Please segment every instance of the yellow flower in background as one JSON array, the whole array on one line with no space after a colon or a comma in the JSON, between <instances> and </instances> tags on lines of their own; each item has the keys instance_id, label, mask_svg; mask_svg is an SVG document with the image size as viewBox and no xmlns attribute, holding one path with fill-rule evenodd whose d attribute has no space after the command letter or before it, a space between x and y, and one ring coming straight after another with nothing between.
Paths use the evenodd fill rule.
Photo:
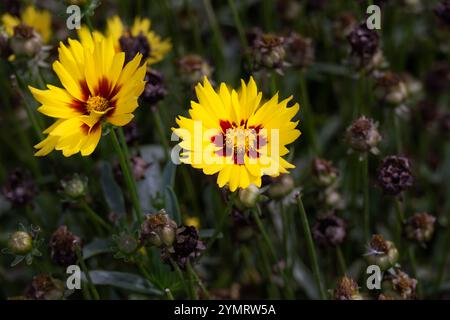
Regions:
<instances>
[{"instance_id":1,"label":"yellow flower in background","mask_svg":"<svg viewBox=\"0 0 450 320\"><path fill-rule=\"evenodd\" d=\"M37 10L34 6L29 5L22 13L20 19L7 13L2 16L1 20L4 27L7 33L12 36L14 32L14 27L22 23L26 25L34 28L37 33L41 36L44 43L48 43L51 37L51 25L52 21L50 12L46 10Z\"/></svg>"},{"instance_id":2,"label":"yellow flower in background","mask_svg":"<svg viewBox=\"0 0 450 320\"><path fill-rule=\"evenodd\" d=\"M282 158L290 152L285 146L297 140L301 132L296 129L298 122L292 121L299 109L299 105L287 106L292 97L278 102L278 93L268 101L262 102L262 93L258 91L255 81L251 77L248 84L241 80L241 87L239 92L233 89L229 89L223 82L216 92L205 76L203 84L198 84L195 89L198 102L191 101L191 107L189 111L190 118L179 116L176 121L179 127L172 129L176 135L183 140L178 145L184 150L181 154L181 161L203 170L204 174L210 175L218 173L217 182L220 187L227 185L232 192L239 188L246 188L251 184L261 187L261 179L263 175L277 176L281 173L288 173L287 169L295 167Z\"/></svg>"},{"instance_id":3,"label":"yellow flower in background","mask_svg":"<svg viewBox=\"0 0 450 320\"><path fill-rule=\"evenodd\" d=\"M116 53L111 39L107 39L93 35L92 40L92 46L87 46L75 40L69 39L67 46L60 42L59 51L59 59L53 63L53 68L61 83L63 88L47 85L47 91L29 87L35 99L41 103L38 111L50 117L59 119L44 132L48 137L34 147L38 150L35 156L44 156L56 149L61 151L67 157L79 152L84 156L90 155L95 149L101 136L103 122L109 123L116 126L124 126L132 120L134 111L138 106L138 98L143 91L145 84L144 79L146 71L146 64L141 65L142 55L138 53L129 63L125 64L125 56L123 52Z\"/></svg>"},{"instance_id":4,"label":"yellow flower in background","mask_svg":"<svg viewBox=\"0 0 450 320\"><path fill-rule=\"evenodd\" d=\"M151 22L149 19L136 17L131 28L126 27L118 16L115 16L107 20L106 36L111 37L117 51L124 51L132 57L139 51L147 61L149 65L161 61L164 57L171 49L171 44L169 40L163 39L151 30Z\"/></svg>"}]
</instances>

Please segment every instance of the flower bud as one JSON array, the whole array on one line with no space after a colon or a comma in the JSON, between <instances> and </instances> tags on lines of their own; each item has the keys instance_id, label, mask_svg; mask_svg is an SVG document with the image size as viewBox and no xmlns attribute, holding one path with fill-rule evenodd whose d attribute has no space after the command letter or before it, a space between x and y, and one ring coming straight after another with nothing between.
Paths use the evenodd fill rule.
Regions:
<instances>
[{"instance_id":1,"label":"flower bud","mask_svg":"<svg viewBox=\"0 0 450 320\"><path fill-rule=\"evenodd\" d=\"M416 289L417 285L417 280L411 277L407 274L399 269L395 269L394 273L386 273L382 283L383 294L394 298L395 299L404 299L406 300L415 298Z\"/></svg>"},{"instance_id":2,"label":"flower bud","mask_svg":"<svg viewBox=\"0 0 450 320\"><path fill-rule=\"evenodd\" d=\"M13 207L17 207L31 204L35 196L36 192L35 184L34 183L29 172L21 169L17 168L9 175L7 180L5 184L2 188L3 193L6 199L11 203Z\"/></svg>"},{"instance_id":3,"label":"flower bud","mask_svg":"<svg viewBox=\"0 0 450 320\"><path fill-rule=\"evenodd\" d=\"M269 69L273 69L280 70L285 64L285 59L286 53L284 45L285 45L285 38L274 34L257 34L255 38L251 44L253 65L256 70L262 67Z\"/></svg>"},{"instance_id":4,"label":"flower bud","mask_svg":"<svg viewBox=\"0 0 450 320\"><path fill-rule=\"evenodd\" d=\"M332 213L325 216L318 218L315 224L312 229L312 234L317 243L323 246L337 246L341 244L344 240L346 236L346 223L342 218L338 217L333 213Z\"/></svg>"},{"instance_id":5,"label":"flower bud","mask_svg":"<svg viewBox=\"0 0 450 320\"><path fill-rule=\"evenodd\" d=\"M42 39L40 35L31 27L23 24L21 24L14 27L14 33L11 39L10 45L12 50L15 55L19 56L23 56L32 57L36 55L41 51L42 47Z\"/></svg>"},{"instance_id":6,"label":"flower bud","mask_svg":"<svg viewBox=\"0 0 450 320\"><path fill-rule=\"evenodd\" d=\"M346 139L349 146L354 150L358 152L371 152L377 155L378 151L377 147L382 138L378 130L378 124L371 119L364 116L362 116L354 122L351 126L347 128L346 135Z\"/></svg>"},{"instance_id":7,"label":"flower bud","mask_svg":"<svg viewBox=\"0 0 450 320\"><path fill-rule=\"evenodd\" d=\"M312 39L304 37L296 32L291 32L287 38L285 42L286 54L286 60L291 64L296 67L301 68L305 68L313 64L315 60L315 50L312 41Z\"/></svg>"},{"instance_id":8,"label":"flower bud","mask_svg":"<svg viewBox=\"0 0 450 320\"><path fill-rule=\"evenodd\" d=\"M399 105L407 99L408 95L408 88L404 82L399 75L393 73L388 71L383 73L377 80L376 85L376 94L378 97L380 99L394 105Z\"/></svg>"},{"instance_id":9,"label":"flower bud","mask_svg":"<svg viewBox=\"0 0 450 320\"><path fill-rule=\"evenodd\" d=\"M65 195L69 198L74 200L82 198L86 195L87 191L88 181L87 177L78 175L79 174L74 174L72 178L69 180L63 180L61 181L61 185L63 189L64 195Z\"/></svg>"},{"instance_id":10,"label":"flower bud","mask_svg":"<svg viewBox=\"0 0 450 320\"><path fill-rule=\"evenodd\" d=\"M178 60L177 64L179 73L182 81L188 85L192 86L202 81L204 77L210 78L212 74L213 69L207 61L200 56L195 54L190 54L184 56Z\"/></svg>"},{"instance_id":11,"label":"flower bud","mask_svg":"<svg viewBox=\"0 0 450 320\"><path fill-rule=\"evenodd\" d=\"M33 247L33 239L31 235L27 232L23 231L17 231L10 235L10 236L8 240L8 248L10 249L13 254L20 255L25 255L32 251Z\"/></svg>"},{"instance_id":12,"label":"flower bud","mask_svg":"<svg viewBox=\"0 0 450 320\"><path fill-rule=\"evenodd\" d=\"M351 47L351 54L359 59L361 65L366 65L373 57L377 53L379 46L379 35L375 30L371 30L367 28L366 22L364 22L354 28L347 37L347 39Z\"/></svg>"},{"instance_id":13,"label":"flower bud","mask_svg":"<svg viewBox=\"0 0 450 320\"><path fill-rule=\"evenodd\" d=\"M429 241L432 237L434 232L434 226L436 219L435 217L427 213L423 212L424 213L417 213L412 216L408 218L404 226L404 234L407 239L413 241L420 243L425 243Z\"/></svg>"},{"instance_id":14,"label":"flower bud","mask_svg":"<svg viewBox=\"0 0 450 320\"><path fill-rule=\"evenodd\" d=\"M343 276L339 281L334 291L334 299L337 300L361 300L364 298L360 295L357 283L351 278L346 276Z\"/></svg>"},{"instance_id":15,"label":"flower bud","mask_svg":"<svg viewBox=\"0 0 450 320\"><path fill-rule=\"evenodd\" d=\"M291 175L287 174L283 174L273 179L273 180L269 187L268 194L271 199L281 199L288 195L288 194L292 192L295 186L294 180Z\"/></svg>"},{"instance_id":16,"label":"flower bud","mask_svg":"<svg viewBox=\"0 0 450 320\"><path fill-rule=\"evenodd\" d=\"M386 194L394 195L395 196L399 194L403 191L412 186L413 182L413 177L411 171L411 164L409 159L405 157L397 156L389 156L384 159L380 168L378 172L378 182L381 187Z\"/></svg>"},{"instance_id":17,"label":"flower bud","mask_svg":"<svg viewBox=\"0 0 450 320\"><path fill-rule=\"evenodd\" d=\"M444 0L436 6L434 10L435 15L439 18L442 23L449 27L450 27L450 0Z\"/></svg>"},{"instance_id":18,"label":"flower bud","mask_svg":"<svg viewBox=\"0 0 450 320\"><path fill-rule=\"evenodd\" d=\"M236 205L239 209L243 210L251 208L254 208L258 201L260 197L260 189L253 184L250 184L247 188L239 190Z\"/></svg>"},{"instance_id":19,"label":"flower bud","mask_svg":"<svg viewBox=\"0 0 450 320\"><path fill-rule=\"evenodd\" d=\"M59 280L54 278L47 274L41 274L34 277L31 284L27 289L25 293L26 298L36 300L62 300L64 297L65 287L63 282Z\"/></svg>"},{"instance_id":20,"label":"flower bud","mask_svg":"<svg viewBox=\"0 0 450 320\"><path fill-rule=\"evenodd\" d=\"M175 239L175 235L177 227L177 224L166 214L165 210L160 210L159 212L151 215L147 215L146 219L141 226L140 235L140 239L142 244L151 246L162 247L166 246L171 247Z\"/></svg>"},{"instance_id":21,"label":"flower bud","mask_svg":"<svg viewBox=\"0 0 450 320\"><path fill-rule=\"evenodd\" d=\"M337 169L333 166L332 162L324 159L318 158L314 158L312 166L312 173L314 178L314 182L321 187L327 187L333 184L336 180L338 174Z\"/></svg>"},{"instance_id":22,"label":"flower bud","mask_svg":"<svg viewBox=\"0 0 450 320\"><path fill-rule=\"evenodd\" d=\"M383 236L377 234L372 236L372 238L369 244L368 251L365 256L368 264L373 265L378 265L382 271L384 271L394 266L398 260L398 251L394 244L390 241L385 240Z\"/></svg>"},{"instance_id":23,"label":"flower bud","mask_svg":"<svg viewBox=\"0 0 450 320\"><path fill-rule=\"evenodd\" d=\"M158 102L162 100L167 95L167 91L164 83L164 79L161 73L153 69L147 71L145 78L146 83L144 91L142 94L142 98L152 106L154 106Z\"/></svg>"},{"instance_id":24,"label":"flower bud","mask_svg":"<svg viewBox=\"0 0 450 320\"><path fill-rule=\"evenodd\" d=\"M79 248L82 245L81 240L78 236L74 235L69 231L67 226L62 225L54 232L49 242L50 251L50 255L53 262L61 266L66 267L70 265L76 264L78 259L76 250L78 245Z\"/></svg>"}]
</instances>

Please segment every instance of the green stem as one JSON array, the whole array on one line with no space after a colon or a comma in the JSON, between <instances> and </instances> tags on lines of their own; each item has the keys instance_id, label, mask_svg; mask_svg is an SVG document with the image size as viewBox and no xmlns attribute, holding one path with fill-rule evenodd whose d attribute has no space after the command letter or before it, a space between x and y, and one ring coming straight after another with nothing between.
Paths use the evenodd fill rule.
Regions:
<instances>
[{"instance_id":1,"label":"green stem","mask_svg":"<svg viewBox=\"0 0 450 320\"><path fill-rule=\"evenodd\" d=\"M243 48L245 58L249 53L249 47L248 43L242 23L234 0L228 0L228 3L231 9L233 16L234 21L240 38L241 44Z\"/></svg>"},{"instance_id":2,"label":"green stem","mask_svg":"<svg viewBox=\"0 0 450 320\"><path fill-rule=\"evenodd\" d=\"M402 152L402 146L401 131L399 119L399 117L394 111L394 127L396 143L396 149L399 154Z\"/></svg>"},{"instance_id":3,"label":"green stem","mask_svg":"<svg viewBox=\"0 0 450 320\"><path fill-rule=\"evenodd\" d=\"M342 275L346 275L347 269L347 268L344 255L343 256L342 248L339 246L336 247L336 252L338 260L339 266L341 270Z\"/></svg>"},{"instance_id":4,"label":"green stem","mask_svg":"<svg viewBox=\"0 0 450 320\"><path fill-rule=\"evenodd\" d=\"M81 250L79 246L75 246L77 247L75 248L78 259L82 269L86 277L88 284L89 287L95 300L100 300L100 297L98 292L95 286L92 281L90 274L84 260L82 256Z\"/></svg>"},{"instance_id":5,"label":"green stem","mask_svg":"<svg viewBox=\"0 0 450 320\"><path fill-rule=\"evenodd\" d=\"M316 138L316 132L314 118L310 106L310 102L306 82L304 71L302 71L299 78L300 84L301 100L302 104L301 105L301 109L303 109L303 113L304 119L302 119L306 127L305 129L308 136L308 140L310 143L310 147L314 154L319 154L319 147Z\"/></svg>"},{"instance_id":6,"label":"green stem","mask_svg":"<svg viewBox=\"0 0 450 320\"><path fill-rule=\"evenodd\" d=\"M308 220L300 194L297 194L297 203L300 216L307 244L308 253L312 264L313 273L318 291L322 299L325 300L327 299L326 294L322 286L321 277L318 264L316 252L313 241L312 235L310 229Z\"/></svg>"},{"instance_id":7,"label":"green stem","mask_svg":"<svg viewBox=\"0 0 450 320\"><path fill-rule=\"evenodd\" d=\"M363 179L364 201L364 228L365 240L369 242L370 236L370 214L369 191L369 155L370 154L366 153L362 162L363 173L362 175Z\"/></svg>"},{"instance_id":8,"label":"green stem","mask_svg":"<svg viewBox=\"0 0 450 320\"><path fill-rule=\"evenodd\" d=\"M168 288L167 288L164 290L168 300L175 300L173 295L170 289Z\"/></svg>"},{"instance_id":9,"label":"green stem","mask_svg":"<svg viewBox=\"0 0 450 320\"><path fill-rule=\"evenodd\" d=\"M170 261L172 266L180 280L187 296L192 298L191 293L190 287L191 285L188 286L182 272L179 267L177 263L171 258L170 257Z\"/></svg>"},{"instance_id":10,"label":"green stem","mask_svg":"<svg viewBox=\"0 0 450 320\"><path fill-rule=\"evenodd\" d=\"M128 151L125 155L124 148L126 152L127 150L125 146L123 149L120 145L115 129L111 129L111 137L115 150L118 155L120 164L125 180L129 193L130 191L131 200L133 204L134 208L135 217L139 224L142 224L143 220L142 216L142 212L137 192L136 184L134 179L131 173L131 169L129 165L129 155Z\"/></svg>"},{"instance_id":11,"label":"green stem","mask_svg":"<svg viewBox=\"0 0 450 320\"><path fill-rule=\"evenodd\" d=\"M167 137L164 131L164 128L161 117L158 107L155 106L152 113L153 115L155 124L157 128L158 134L160 138L163 145L165 158L167 160L169 160L170 154L170 148L169 143L167 139Z\"/></svg>"},{"instance_id":12,"label":"green stem","mask_svg":"<svg viewBox=\"0 0 450 320\"><path fill-rule=\"evenodd\" d=\"M213 8L210 0L203 0L203 4L207 15L207 18L212 29L213 33L214 40L215 40L219 56L220 65L223 66L225 61L224 50L224 42L222 34Z\"/></svg>"},{"instance_id":13,"label":"green stem","mask_svg":"<svg viewBox=\"0 0 450 320\"><path fill-rule=\"evenodd\" d=\"M81 201L81 205L88 215L91 220L96 226L105 228L107 231L112 232L113 228L105 221L88 205L86 201L82 200L84 201Z\"/></svg>"},{"instance_id":14,"label":"green stem","mask_svg":"<svg viewBox=\"0 0 450 320\"><path fill-rule=\"evenodd\" d=\"M260 218L260 209L258 206L256 209L252 209L251 212L266 245L269 251L274 262L278 272L282 276L284 284L286 288L286 294L289 300L294 298L294 294L290 285L292 283L288 279L285 273L285 270L282 270L279 264L279 260L277 256L276 252L270 239L264 227Z\"/></svg>"},{"instance_id":15,"label":"green stem","mask_svg":"<svg viewBox=\"0 0 450 320\"><path fill-rule=\"evenodd\" d=\"M202 281L197 274L189 261L187 263L187 267L188 271L191 275L191 277L195 280L197 284L201 289L205 295L207 299L211 300L211 297L208 291L204 285Z\"/></svg>"}]
</instances>

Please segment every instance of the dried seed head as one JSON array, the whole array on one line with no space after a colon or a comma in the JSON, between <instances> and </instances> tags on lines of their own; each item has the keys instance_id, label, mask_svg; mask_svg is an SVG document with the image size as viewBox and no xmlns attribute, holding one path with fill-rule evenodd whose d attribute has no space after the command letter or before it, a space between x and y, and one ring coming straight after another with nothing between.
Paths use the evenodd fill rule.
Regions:
<instances>
[{"instance_id":1,"label":"dried seed head","mask_svg":"<svg viewBox=\"0 0 450 320\"><path fill-rule=\"evenodd\" d=\"M384 159L380 168L378 172L378 182L379 184L386 194L394 195L395 196L413 185L413 177L411 171L411 164L409 159L405 157L397 156L389 156Z\"/></svg>"},{"instance_id":2,"label":"dried seed head","mask_svg":"<svg viewBox=\"0 0 450 320\"><path fill-rule=\"evenodd\" d=\"M12 50L15 55L20 56L32 57L37 55L41 51L42 47L42 39L40 35L31 27L23 24L20 24L14 27L14 33L10 41L10 45Z\"/></svg>"},{"instance_id":3,"label":"dried seed head","mask_svg":"<svg viewBox=\"0 0 450 320\"><path fill-rule=\"evenodd\" d=\"M179 73L182 81L188 85L192 86L202 81L204 77L210 78L212 74L213 69L209 63L204 59L200 56L195 54L190 54L184 56L178 60L177 64Z\"/></svg>"},{"instance_id":4,"label":"dried seed head","mask_svg":"<svg viewBox=\"0 0 450 320\"><path fill-rule=\"evenodd\" d=\"M68 197L70 199L76 200L77 199L82 198L86 195L88 188L88 181L87 177L78 175L79 174L74 174L72 178L69 180L63 180L61 181L61 185L63 189L64 195Z\"/></svg>"},{"instance_id":5,"label":"dried seed head","mask_svg":"<svg viewBox=\"0 0 450 320\"><path fill-rule=\"evenodd\" d=\"M25 255L32 251L33 249L33 239L31 235L27 232L23 231L17 231L15 232L9 236L8 243L8 247L11 251L13 254L20 255Z\"/></svg>"},{"instance_id":6,"label":"dried seed head","mask_svg":"<svg viewBox=\"0 0 450 320\"><path fill-rule=\"evenodd\" d=\"M17 168L10 174L5 184L3 185L2 190L5 197L12 205L13 207L17 207L31 204L36 194L36 190L34 182L31 177L30 172Z\"/></svg>"},{"instance_id":7,"label":"dried seed head","mask_svg":"<svg viewBox=\"0 0 450 320\"><path fill-rule=\"evenodd\" d=\"M76 264L78 258L76 251L77 247L81 247L82 243L80 238L69 231L67 226L62 225L54 232L49 242L50 251L50 255L53 262L61 266L66 267L70 265Z\"/></svg>"},{"instance_id":8,"label":"dried seed head","mask_svg":"<svg viewBox=\"0 0 450 320\"><path fill-rule=\"evenodd\" d=\"M153 69L147 71L145 78L146 83L144 91L142 95L143 99L147 102L152 106L153 106L158 102L162 100L167 95L167 91L164 83L164 79L161 73Z\"/></svg>"},{"instance_id":9,"label":"dried seed head","mask_svg":"<svg viewBox=\"0 0 450 320\"><path fill-rule=\"evenodd\" d=\"M176 237L174 242L172 248L167 247L162 249L161 256L162 260L166 263L171 263L171 260L175 262L184 271L188 262L192 263L200 256L201 252L205 249L205 245L203 243L199 238L198 232L196 228L192 226L182 226L177 229L176 233Z\"/></svg>"},{"instance_id":10,"label":"dried seed head","mask_svg":"<svg viewBox=\"0 0 450 320\"><path fill-rule=\"evenodd\" d=\"M167 214L164 209L159 211L159 212L151 215L147 215L146 219L141 226L140 235L140 240L143 245L146 245L160 247L168 247L172 246L176 235L177 225Z\"/></svg>"},{"instance_id":11,"label":"dried seed head","mask_svg":"<svg viewBox=\"0 0 450 320\"><path fill-rule=\"evenodd\" d=\"M450 0L444 0L436 6L434 10L435 15L439 18L442 23L449 27L450 27Z\"/></svg>"},{"instance_id":12,"label":"dried seed head","mask_svg":"<svg viewBox=\"0 0 450 320\"><path fill-rule=\"evenodd\" d=\"M359 58L361 65L367 64L377 52L379 48L379 35L375 30L371 30L367 28L366 22L364 22L354 28L352 32L346 37L351 47L351 54Z\"/></svg>"},{"instance_id":13,"label":"dried seed head","mask_svg":"<svg viewBox=\"0 0 450 320\"><path fill-rule=\"evenodd\" d=\"M400 76L392 72L388 71L383 73L377 80L376 85L376 94L378 98L388 103L396 105L400 104L406 100L408 96L408 88L405 83Z\"/></svg>"},{"instance_id":14,"label":"dried seed head","mask_svg":"<svg viewBox=\"0 0 450 320\"><path fill-rule=\"evenodd\" d=\"M287 174L283 174L273 179L270 185L268 192L269 197L272 199L281 199L290 194L293 190L295 186L295 184L294 180L291 175Z\"/></svg>"},{"instance_id":15,"label":"dried seed head","mask_svg":"<svg viewBox=\"0 0 450 320\"><path fill-rule=\"evenodd\" d=\"M334 299L337 300L362 300L362 297L359 292L358 285L352 278L345 276L344 275L339 281L334 291Z\"/></svg>"},{"instance_id":16,"label":"dried seed head","mask_svg":"<svg viewBox=\"0 0 450 320\"><path fill-rule=\"evenodd\" d=\"M333 166L332 162L324 159L318 158L314 158L312 165L312 174L314 178L314 182L321 187L327 187L331 185L336 181L338 174L337 169Z\"/></svg>"},{"instance_id":17,"label":"dried seed head","mask_svg":"<svg viewBox=\"0 0 450 320\"><path fill-rule=\"evenodd\" d=\"M371 152L377 155L378 151L377 147L382 138L378 130L378 124L371 119L364 116L362 116L354 122L351 126L347 128L346 135L346 139L349 146L354 150L360 152Z\"/></svg>"},{"instance_id":18,"label":"dried seed head","mask_svg":"<svg viewBox=\"0 0 450 320\"><path fill-rule=\"evenodd\" d=\"M137 36L133 36L129 33L126 34L120 37L119 42L121 48L124 53L125 51L125 62L131 61L138 53L142 53L142 60L144 61L150 57L151 51L151 47L146 36L141 32Z\"/></svg>"},{"instance_id":19,"label":"dried seed head","mask_svg":"<svg viewBox=\"0 0 450 320\"><path fill-rule=\"evenodd\" d=\"M382 287L383 293L390 297L394 298L407 299L414 299L416 291L417 281L416 279L412 278L407 274L399 269L395 269L394 273L386 273L386 274L383 280Z\"/></svg>"},{"instance_id":20,"label":"dried seed head","mask_svg":"<svg viewBox=\"0 0 450 320\"><path fill-rule=\"evenodd\" d=\"M337 246L341 244L344 240L346 236L346 223L342 218L338 217L333 213L332 213L322 217L318 218L315 224L312 229L313 237L320 245L325 246Z\"/></svg>"},{"instance_id":21,"label":"dried seed head","mask_svg":"<svg viewBox=\"0 0 450 320\"><path fill-rule=\"evenodd\" d=\"M286 61L292 65L299 68L305 68L313 64L315 60L315 50L312 41L312 39L304 37L298 33L292 31L285 40L286 56Z\"/></svg>"},{"instance_id":22,"label":"dried seed head","mask_svg":"<svg viewBox=\"0 0 450 320\"><path fill-rule=\"evenodd\" d=\"M63 282L59 280L54 278L47 274L41 274L34 277L30 286L26 289L25 296L26 298L36 300L62 300L64 297L64 291L65 291Z\"/></svg>"},{"instance_id":23,"label":"dried seed head","mask_svg":"<svg viewBox=\"0 0 450 320\"><path fill-rule=\"evenodd\" d=\"M368 246L368 251L365 256L368 264L374 265L378 265L383 272L396 264L398 260L398 251L394 244L390 241L385 240L383 236L376 234L372 238Z\"/></svg>"},{"instance_id":24,"label":"dried seed head","mask_svg":"<svg viewBox=\"0 0 450 320\"><path fill-rule=\"evenodd\" d=\"M274 34L261 34L257 33L254 39L251 43L252 55L252 60L255 70L262 68L273 69L280 72L285 65L285 59L286 55L285 46L285 38Z\"/></svg>"},{"instance_id":25,"label":"dried seed head","mask_svg":"<svg viewBox=\"0 0 450 320\"><path fill-rule=\"evenodd\" d=\"M434 225L436 221L435 217L427 213L423 212L424 213L417 213L412 216L408 218L404 227L404 234L406 238L412 241L415 241L419 243L423 243L427 242L432 238L434 231Z\"/></svg>"}]
</instances>

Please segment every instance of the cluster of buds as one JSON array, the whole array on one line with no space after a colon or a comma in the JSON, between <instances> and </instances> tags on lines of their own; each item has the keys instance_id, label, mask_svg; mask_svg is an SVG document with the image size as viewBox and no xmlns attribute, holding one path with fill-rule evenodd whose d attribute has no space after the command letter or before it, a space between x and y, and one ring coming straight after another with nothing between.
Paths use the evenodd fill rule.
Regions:
<instances>
[{"instance_id":1,"label":"cluster of buds","mask_svg":"<svg viewBox=\"0 0 450 320\"><path fill-rule=\"evenodd\" d=\"M334 247L339 245L345 240L346 234L346 223L343 219L339 217L334 213L331 213L324 216L318 218L315 224L312 229L312 233L314 238L318 244L325 247L330 246Z\"/></svg>"},{"instance_id":2,"label":"cluster of buds","mask_svg":"<svg viewBox=\"0 0 450 320\"><path fill-rule=\"evenodd\" d=\"M63 300L65 293L65 287L63 282L50 276L49 274L41 274L34 277L31 283L26 290L24 295L26 299L37 300Z\"/></svg>"},{"instance_id":3,"label":"cluster of buds","mask_svg":"<svg viewBox=\"0 0 450 320\"><path fill-rule=\"evenodd\" d=\"M142 97L144 101L148 103L153 107L167 95L167 90L164 83L164 79L161 73L153 69L147 71L145 78L146 83L144 91Z\"/></svg>"},{"instance_id":4,"label":"cluster of buds","mask_svg":"<svg viewBox=\"0 0 450 320\"><path fill-rule=\"evenodd\" d=\"M168 247L172 246L176 236L177 224L170 218L166 212L162 209L157 213L151 215L147 215L146 219L141 226L140 235L140 240L143 245L147 245L159 247Z\"/></svg>"},{"instance_id":5,"label":"cluster of buds","mask_svg":"<svg viewBox=\"0 0 450 320\"><path fill-rule=\"evenodd\" d=\"M10 202L13 207L18 207L27 205L31 205L32 202L36 194L36 188L33 180L29 172L18 168L11 172L2 188L2 191L6 199Z\"/></svg>"},{"instance_id":6,"label":"cluster of buds","mask_svg":"<svg viewBox=\"0 0 450 320\"><path fill-rule=\"evenodd\" d=\"M87 193L88 187L88 178L85 176L81 176L77 174L74 174L71 179L65 180L61 180L61 185L64 196L70 200L77 200L85 197Z\"/></svg>"},{"instance_id":7,"label":"cluster of buds","mask_svg":"<svg viewBox=\"0 0 450 320\"><path fill-rule=\"evenodd\" d=\"M185 270L188 263L192 263L200 256L202 251L206 249L204 243L199 239L199 235L197 229L192 226L179 226L176 231L175 241L173 243L171 247L164 247L161 253L161 257L164 262L170 264L172 267L172 262L176 263L180 269Z\"/></svg>"},{"instance_id":8,"label":"cluster of buds","mask_svg":"<svg viewBox=\"0 0 450 320\"><path fill-rule=\"evenodd\" d=\"M443 0L442 2L438 4L434 10L434 11L436 15L444 25L450 27L450 0Z\"/></svg>"},{"instance_id":9,"label":"cluster of buds","mask_svg":"<svg viewBox=\"0 0 450 320\"><path fill-rule=\"evenodd\" d=\"M346 133L346 140L351 149L358 152L370 152L374 154L380 153L377 147L380 142L382 138L378 130L378 124L371 119L363 116L358 119L351 125L347 128Z\"/></svg>"},{"instance_id":10,"label":"cluster of buds","mask_svg":"<svg viewBox=\"0 0 450 320\"><path fill-rule=\"evenodd\" d=\"M403 103L408 97L408 88L406 84L403 80L401 76L390 71L382 73L376 80L376 92L375 92L379 99L393 105L399 105Z\"/></svg>"},{"instance_id":11,"label":"cluster of buds","mask_svg":"<svg viewBox=\"0 0 450 320\"><path fill-rule=\"evenodd\" d=\"M409 240L417 242L423 244L431 240L434 233L434 226L436 221L435 217L425 212L421 213L417 213L412 216L408 218L404 226L404 236Z\"/></svg>"},{"instance_id":12,"label":"cluster of buds","mask_svg":"<svg viewBox=\"0 0 450 320\"><path fill-rule=\"evenodd\" d=\"M151 52L151 48L147 38L143 33L140 33L136 36L132 36L129 32L119 38L119 43L122 51L125 52L125 62L131 61L138 53L142 53L142 59L145 60L150 56Z\"/></svg>"},{"instance_id":13,"label":"cluster of buds","mask_svg":"<svg viewBox=\"0 0 450 320\"><path fill-rule=\"evenodd\" d=\"M53 262L58 265L65 267L76 264L78 258L77 254L77 250L81 250L82 243L80 237L77 236L71 233L66 225L61 225L53 234L49 242L50 256Z\"/></svg>"},{"instance_id":14,"label":"cluster of buds","mask_svg":"<svg viewBox=\"0 0 450 320\"><path fill-rule=\"evenodd\" d=\"M379 35L376 30L372 30L367 28L366 22L363 22L355 27L352 31L348 34L347 39L351 47L351 53L352 57L356 59L355 62L359 68L372 68L378 66L382 63L383 59L381 51L379 47Z\"/></svg>"},{"instance_id":15,"label":"cluster of buds","mask_svg":"<svg viewBox=\"0 0 450 320\"><path fill-rule=\"evenodd\" d=\"M177 64L178 68L178 72L183 83L184 83L191 87L202 81L203 77L211 78L212 73L213 69L209 63L205 59L198 55L194 54L190 54L182 57L178 60Z\"/></svg>"},{"instance_id":16,"label":"cluster of buds","mask_svg":"<svg viewBox=\"0 0 450 320\"><path fill-rule=\"evenodd\" d=\"M358 283L357 285L356 281L351 278L347 276L343 276L338 282L333 294L335 300L363 300L363 298L359 292Z\"/></svg>"},{"instance_id":17,"label":"cluster of buds","mask_svg":"<svg viewBox=\"0 0 450 320\"><path fill-rule=\"evenodd\" d=\"M413 178L411 170L411 163L409 159L405 157L392 155L385 158L384 159L379 169L378 174L378 182L381 187L385 193L396 196L400 194L400 193L413 185Z\"/></svg>"},{"instance_id":18,"label":"cluster of buds","mask_svg":"<svg viewBox=\"0 0 450 320\"><path fill-rule=\"evenodd\" d=\"M399 254L398 251L393 242L385 240L383 236L377 234L372 236L368 246L368 251L365 255L368 264L373 265L379 266L382 271L386 271L392 267L397 263Z\"/></svg>"},{"instance_id":19,"label":"cluster of buds","mask_svg":"<svg viewBox=\"0 0 450 320\"><path fill-rule=\"evenodd\" d=\"M313 39L304 37L298 33L292 32L285 38L286 60L290 65L295 67L303 69L313 64L315 60L315 51L312 40Z\"/></svg>"},{"instance_id":20,"label":"cluster of buds","mask_svg":"<svg viewBox=\"0 0 450 320\"><path fill-rule=\"evenodd\" d=\"M275 71L281 73L283 68L287 65L285 61L286 55L285 42L285 38L276 34L256 32L250 37L252 41L249 41L251 48L252 64L254 69L257 70L264 68Z\"/></svg>"},{"instance_id":21,"label":"cluster of buds","mask_svg":"<svg viewBox=\"0 0 450 320\"><path fill-rule=\"evenodd\" d=\"M334 166L331 161L319 158L314 158L312 165L312 171L313 181L320 189L319 199L325 204L327 208L332 209L339 209L343 206L343 201L340 193L338 189L339 185L337 180L338 174L338 170Z\"/></svg>"},{"instance_id":22,"label":"cluster of buds","mask_svg":"<svg viewBox=\"0 0 450 320\"><path fill-rule=\"evenodd\" d=\"M411 277L407 274L399 269L395 268L392 272L386 272L382 283L383 299L389 298L394 299L406 299L404 300L414 299L416 295L417 280Z\"/></svg>"}]
</instances>

